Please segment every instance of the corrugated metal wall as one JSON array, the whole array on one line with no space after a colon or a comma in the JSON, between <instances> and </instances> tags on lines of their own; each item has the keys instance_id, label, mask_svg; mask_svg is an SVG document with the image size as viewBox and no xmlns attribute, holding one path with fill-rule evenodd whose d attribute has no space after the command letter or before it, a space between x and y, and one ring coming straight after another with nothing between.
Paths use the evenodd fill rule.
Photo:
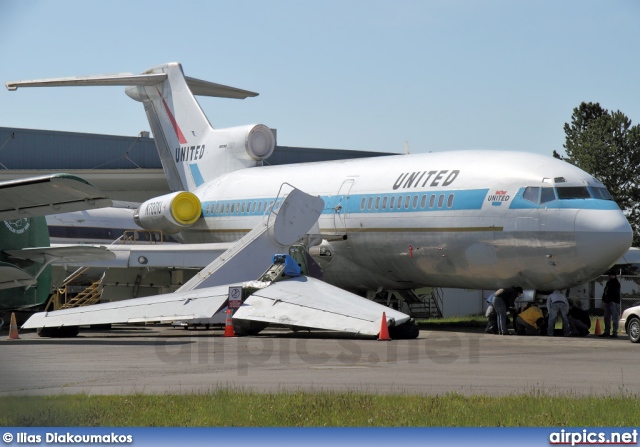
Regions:
<instances>
[{"instance_id":1,"label":"corrugated metal wall","mask_svg":"<svg viewBox=\"0 0 640 447\"><path fill-rule=\"evenodd\" d=\"M83 169L162 169L153 138L147 137L130 137L15 128L0 127L0 169L21 170L27 169L58 170ZM272 156L265 163L274 165L391 155L387 153L330 149L277 146Z\"/></svg>"},{"instance_id":2,"label":"corrugated metal wall","mask_svg":"<svg viewBox=\"0 0 640 447\"><path fill-rule=\"evenodd\" d=\"M126 169L151 168L162 169L153 138L116 136L27 129L4 128L0 127L0 169Z\"/></svg>"}]
</instances>

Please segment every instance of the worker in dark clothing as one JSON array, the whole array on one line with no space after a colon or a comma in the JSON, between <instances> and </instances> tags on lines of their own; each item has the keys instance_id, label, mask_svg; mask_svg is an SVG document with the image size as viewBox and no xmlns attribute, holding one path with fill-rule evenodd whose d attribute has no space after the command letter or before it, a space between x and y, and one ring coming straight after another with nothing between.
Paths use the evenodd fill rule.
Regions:
<instances>
[{"instance_id":1,"label":"worker in dark clothing","mask_svg":"<svg viewBox=\"0 0 640 447\"><path fill-rule=\"evenodd\" d=\"M572 301L569 301L570 307L568 313L568 317L570 328L570 335L574 337L584 337L588 335L590 330L591 320L587 312L576 305L574 305Z\"/></svg>"},{"instance_id":2,"label":"worker in dark clothing","mask_svg":"<svg viewBox=\"0 0 640 447\"><path fill-rule=\"evenodd\" d=\"M507 325L507 309L513 308L515 300L524 293L522 287L511 287L506 289L500 289L495 292L493 303L497 315L498 333L500 335L510 335Z\"/></svg>"},{"instance_id":3,"label":"worker in dark clothing","mask_svg":"<svg viewBox=\"0 0 640 447\"><path fill-rule=\"evenodd\" d=\"M611 271L609 275L609 279L606 284L603 293L602 300L604 311L604 322L605 326L604 331L599 337L608 337L617 338L619 320L620 316L621 290L621 286L616 276L615 272Z\"/></svg>"}]
</instances>

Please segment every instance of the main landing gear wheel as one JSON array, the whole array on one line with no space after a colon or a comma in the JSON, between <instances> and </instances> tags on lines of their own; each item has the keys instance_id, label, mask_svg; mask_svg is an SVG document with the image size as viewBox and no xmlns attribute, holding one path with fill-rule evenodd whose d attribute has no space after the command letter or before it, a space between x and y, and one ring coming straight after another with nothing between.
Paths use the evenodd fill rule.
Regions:
<instances>
[{"instance_id":1,"label":"main landing gear wheel","mask_svg":"<svg viewBox=\"0 0 640 447\"><path fill-rule=\"evenodd\" d=\"M268 323L256 321L247 320L233 319L233 326L235 335L240 336L252 336L256 335L268 326Z\"/></svg>"},{"instance_id":2,"label":"main landing gear wheel","mask_svg":"<svg viewBox=\"0 0 640 447\"><path fill-rule=\"evenodd\" d=\"M42 337L53 338L69 338L77 336L79 333L79 326L64 326L59 328L49 327L39 328L37 331L38 336Z\"/></svg>"}]
</instances>

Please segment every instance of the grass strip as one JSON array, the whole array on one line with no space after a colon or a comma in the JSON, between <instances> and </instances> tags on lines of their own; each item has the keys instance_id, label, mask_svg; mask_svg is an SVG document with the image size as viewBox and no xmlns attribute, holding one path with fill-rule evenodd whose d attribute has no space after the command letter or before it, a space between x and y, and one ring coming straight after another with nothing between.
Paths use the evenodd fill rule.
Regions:
<instances>
[{"instance_id":1,"label":"grass strip","mask_svg":"<svg viewBox=\"0 0 640 447\"><path fill-rule=\"evenodd\" d=\"M406 427L452 427L591 426L637 426L637 416L640 412L640 401L636 396L626 395L603 397L554 396L537 393L499 397L477 395L469 396L452 393L441 396L407 395L379 395L354 392L321 392L259 393L231 390L219 390L204 394L178 395L124 395L98 396L80 395L3 397L0 409L0 426L52 426L213 427Z\"/></svg>"}]
</instances>

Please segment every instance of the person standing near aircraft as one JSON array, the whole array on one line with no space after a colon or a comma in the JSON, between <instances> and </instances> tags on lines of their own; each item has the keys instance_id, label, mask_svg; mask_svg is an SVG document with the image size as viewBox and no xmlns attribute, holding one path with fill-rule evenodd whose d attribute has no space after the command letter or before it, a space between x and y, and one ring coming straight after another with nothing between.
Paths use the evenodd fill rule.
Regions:
<instances>
[{"instance_id":1,"label":"person standing near aircraft","mask_svg":"<svg viewBox=\"0 0 640 447\"><path fill-rule=\"evenodd\" d=\"M510 335L507 325L507 310L513 307L516 299L523 294L523 289L518 286L496 291L494 296L493 305L497 314L498 334L501 335Z\"/></svg>"},{"instance_id":2,"label":"person standing near aircraft","mask_svg":"<svg viewBox=\"0 0 640 447\"><path fill-rule=\"evenodd\" d=\"M558 314L560 314L562 321L563 336L570 336L570 327L568 317L568 301L565 295L558 290L554 290L548 297L547 301L548 317L548 321L547 336L554 336L555 324L557 320Z\"/></svg>"},{"instance_id":3,"label":"person standing near aircraft","mask_svg":"<svg viewBox=\"0 0 640 447\"><path fill-rule=\"evenodd\" d=\"M604 322L605 326L603 334L599 337L608 337L617 338L618 327L620 315L621 289L621 286L616 276L616 272L609 272L609 279L606 283L602 298L604 313Z\"/></svg>"},{"instance_id":4,"label":"person standing near aircraft","mask_svg":"<svg viewBox=\"0 0 640 447\"><path fill-rule=\"evenodd\" d=\"M487 299L488 306L485 315L487 319L487 324L485 332L493 334L497 333L497 315L493 304L493 300L496 293L492 293Z\"/></svg>"}]
</instances>

